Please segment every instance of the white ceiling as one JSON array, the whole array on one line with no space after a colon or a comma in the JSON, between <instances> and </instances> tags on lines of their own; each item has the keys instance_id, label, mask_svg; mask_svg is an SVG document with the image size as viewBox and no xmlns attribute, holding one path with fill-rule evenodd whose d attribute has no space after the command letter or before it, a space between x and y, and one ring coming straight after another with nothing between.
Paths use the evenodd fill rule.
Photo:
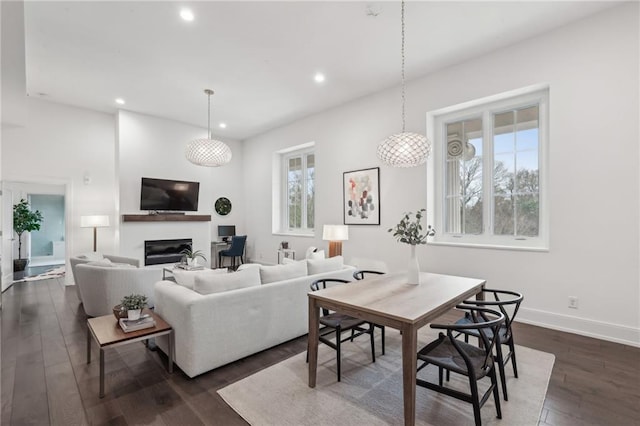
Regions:
<instances>
[{"instance_id":1,"label":"white ceiling","mask_svg":"<svg viewBox=\"0 0 640 426\"><path fill-rule=\"evenodd\" d=\"M208 87L215 91L212 101L213 127L222 120L229 125L226 129L212 129L220 138L244 139L303 117L398 84L400 80L400 2L267 2L216 1L176 2L91 2L25 1L25 27L27 90L29 95L67 104L109 112L116 111L115 97L126 99L125 109L167 118L203 127L207 126L207 101L203 90ZM611 2L411 2L406 3L406 73L409 80L537 35L615 5ZM191 24L179 18L179 10L188 6L196 15ZM326 74L327 81L319 86L312 79L318 70Z\"/></svg>"}]
</instances>

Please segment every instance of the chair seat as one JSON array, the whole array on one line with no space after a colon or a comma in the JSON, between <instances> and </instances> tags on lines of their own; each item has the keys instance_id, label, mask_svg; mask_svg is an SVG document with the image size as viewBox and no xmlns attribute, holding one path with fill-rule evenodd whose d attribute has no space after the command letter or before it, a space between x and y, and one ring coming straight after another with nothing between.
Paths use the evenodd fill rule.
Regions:
<instances>
[{"instance_id":1,"label":"chair seat","mask_svg":"<svg viewBox=\"0 0 640 426\"><path fill-rule=\"evenodd\" d=\"M507 327L503 324L500 328L499 335L501 343L505 343L508 339L508 331ZM466 315L461 318L454 323L457 325L466 325L473 324L473 320ZM475 329L469 329L464 331L464 333L472 336L479 337L479 332ZM489 338L491 338L494 336L490 328L486 332Z\"/></svg>"},{"instance_id":2,"label":"chair seat","mask_svg":"<svg viewBox=\"0 0 640 426\"><path fill-rule=\"evenodd\" d=\"M355 327L359 325L364 324L363 320L339 313L333 313L324 316L319 319L320 324L330 327L335 328L339 327L344 330Z\"/></svg>"},{"instance_id":3,"label":"chair seat","mask_svg":"<svg viewBox=\"0 0 640 426\"><path fill-rule=\"evenodd\" d=\"M469 374L464 360L460 354L453 345L446 337L442 336L441 338L432 342L421 349L418 353L418 359L426 362L460 374L468 376ZM476 380L486 376L487 372L482 368L485 360L486 355L484 350L467 343L460 341L459 345L469 357L476 372Z\"/></svg>"}]
</instances>

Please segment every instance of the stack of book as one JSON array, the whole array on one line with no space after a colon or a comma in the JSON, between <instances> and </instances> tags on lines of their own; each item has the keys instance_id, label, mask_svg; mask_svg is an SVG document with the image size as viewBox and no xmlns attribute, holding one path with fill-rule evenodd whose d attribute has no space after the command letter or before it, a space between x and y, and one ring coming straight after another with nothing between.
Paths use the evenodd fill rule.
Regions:
<instances>
[{"instance_id":1,"label":"stack of book","mask_svg":"<svg viewBox=\"0 0 640 426\"><path fill-rule=\"evenodd\" d=\"M131 320L124 318L119 319L120 328L121 327L125 333L139 330L154 327L156 323L151 315L146 315L137 320Z\"/></svg>"}]
</instances>

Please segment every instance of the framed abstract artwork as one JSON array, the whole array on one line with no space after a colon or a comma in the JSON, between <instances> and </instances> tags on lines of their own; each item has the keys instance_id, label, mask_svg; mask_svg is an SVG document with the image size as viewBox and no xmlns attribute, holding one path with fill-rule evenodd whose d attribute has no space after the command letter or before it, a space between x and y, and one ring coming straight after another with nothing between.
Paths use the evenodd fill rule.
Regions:
<instances>
[{"instance_id":1,"label":"framed abstract artwork","mask_svg":"<svg viewBox=\"0 0 640 426\"><path fill-rule=\"evenodd\" d=\"M379 180L380 168L373 168L351 171L343 173L343 195L344 203L343 208L344 224L349 225L380 225L380 191Z\"/></svg>"}]
</instances>

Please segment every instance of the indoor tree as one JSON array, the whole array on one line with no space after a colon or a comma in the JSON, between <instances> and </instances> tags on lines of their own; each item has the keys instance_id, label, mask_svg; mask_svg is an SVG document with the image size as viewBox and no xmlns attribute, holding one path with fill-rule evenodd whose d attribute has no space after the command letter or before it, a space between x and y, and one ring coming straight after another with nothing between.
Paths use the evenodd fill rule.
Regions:
<instances>
[{"instance_id":1,"label":"indoor tree","mask_svg":"<svg viewBox=\"0 0 640 426\"><path fill-rule=\"evenodd\" d=\"M14 260L14 271L21 271L26 267L27 259L22 259L21 253L22 243L21 237L24 232L31 232L40 229L43 218L40 210L32 211L28 203L25 199L21 199L21 201L13 206L13 227L18 237L18 252L19 256L17 260Z\"/></svg>"}]
</instances>

